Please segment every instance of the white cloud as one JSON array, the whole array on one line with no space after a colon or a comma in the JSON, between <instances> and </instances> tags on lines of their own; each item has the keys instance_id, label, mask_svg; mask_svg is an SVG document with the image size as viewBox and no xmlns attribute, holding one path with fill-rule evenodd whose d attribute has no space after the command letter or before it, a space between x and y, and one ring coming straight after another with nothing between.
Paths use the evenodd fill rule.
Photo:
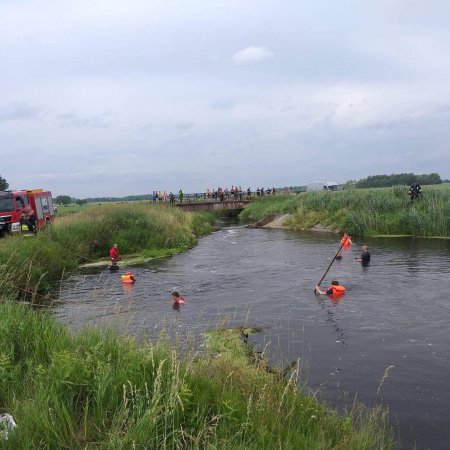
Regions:
<instances>
[{"instance_id":1,"label":"white cloud","mask_svg":"<svg viewBox=\"0 0 450 450\"><path fill-rule=\"evenodd\" d=\"M233 54L232 58L233 62L242 64L259 62L260 61L270 58L274 56L273 52L266 47L260 47L250 46Z\"/></svg>"}]
</instances>

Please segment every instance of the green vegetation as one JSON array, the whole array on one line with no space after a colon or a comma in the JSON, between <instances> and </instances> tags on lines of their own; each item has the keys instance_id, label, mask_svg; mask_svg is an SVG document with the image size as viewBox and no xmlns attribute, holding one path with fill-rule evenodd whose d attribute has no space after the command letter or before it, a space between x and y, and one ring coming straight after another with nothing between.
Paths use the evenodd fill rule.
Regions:
<instances>
[{"instance_id":1,"label":"green vegetation","mask_svg":"<svg viewBox=\"0 0 450 450\"><path fill-rule=\"evenodd\" d=\"M83 210L83 206L75 203L72 203L66 206L58 206L57 208L56 217L60 217L77 213Z\"/></svg>"},{"instance_id":2,"label":"green vegetation","mask_svg":"<svg viewBox=\"0 0 450 450\"><path fill-rule=\"evenodd\" d=\"M4 190L8 189L9 185L5 178L3 178L0 174L0 191L4 191Z\"/></svg>"},{"instance_id":3,"label":"green vegetation","mask_svg":"<svg viewBox=\"0 0 450 450\"><path fill-rule=\"evenodd\" d=\"M271 214L295 213L298 205L298 199L300 195L295 194L287 195L281 194L274 196L270 195L259 198L247 205L240 215L240 219L245 223L254 223L262 219Z\"/></svg>"},{"instance_id":4,"label":"green vegetation","mask_svg":"<svg viewBox=\"0 0 450 450\"><path fill-rule=\"evenodd\" d=\"M268 373L260 364L250 363L251 349L239 343L238 332L218 332L208 338L209 348L200 356L189 351L182 357L174 350L174 345L145 343L138 346L134 341L117 335L110 331L86 330L73 334L57 323L47 313L37 313L22 305L13 304L3 299L0 305L0 410L12 413L19 427L7 439L0 439L0 448L20 450L37 449L265 449L392 449L393 445L391 433L386 424L386 414L380 409L368 411L358 407L342 416L298 391L295 372L283 382L274 374Z\"/></svg>"},{"instance_id":5,"label":"green vegetation","mask_svg":"<svg viewBox=\"0 0 450 450\"><path fill-rule=\"evenodd\" d=\"M346 184L353 184L355 188L368 188L389 187L401 185L410 185L416 180L419 184L430 185L438 184L442 183L440 175L436 173L418 175L411 173L400 173L402 174L378 175L370 176L364 179L362 179L353 183L349 182Z\"/></svg>"},{"instance_id":6,"label":"green vegetation","mask_svg":"<svg viewBox=\"0 0 450 450\"><path fill-rule=\"evenodd\" d=\"M318 224L330 226L339 231L357 235L396 235L450 237L450 188L444 185L435 187L423 187L423 198L419 201L411 203L407 194L407 189L399 186L391 188L375 189L357 189L334 192L308 192L288 197L281 196L267 197L251 204L242 212L242 218L247 221L256 221L272 213L292 213L287 225L299 229L309 229Z\"/></svg>"},{"instance_id":7,"label":"green vegetation","mask_svg":"<svg viewBox=\"0 0 450 450\"><path fill-rule=\"evenodd\" d=\"M141 254L147 258L155 256L167 256L187 249L195 245L198 237L210 232L212 228L213 216L206 213L186 213L174 208L138 204L116 205L108 205L97 207L80 207L80 212L58 218L54 224L34 237L25 238L21 236L6 238L0 241L0 268L4 276L0 280L0 288L10 291L17 289L23 293L33 293L37 288L41 293L47 291L51 285L67 271L75 269L79 263L91 261L108 255L108 251L112 244L117 243L122 254Z\"/></svg>"},{"instance_id":8,"label":"green vegetation","mask_svg":"<svg viewBox=\"0 0 450 450\"><path fill-rule=\"evenodd\" d=\"M72 202L72 198L70 196L66 195L58 195L55 199L55 203L59 204L60 205L67 206Z\"/></svg>"}]
</instances>

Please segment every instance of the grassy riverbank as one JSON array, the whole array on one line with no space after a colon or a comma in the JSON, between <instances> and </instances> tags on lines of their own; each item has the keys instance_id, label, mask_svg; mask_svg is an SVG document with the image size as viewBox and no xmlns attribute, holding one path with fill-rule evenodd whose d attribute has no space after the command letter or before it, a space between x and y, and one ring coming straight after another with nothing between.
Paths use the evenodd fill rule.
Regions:
<instances>
[{"instance_id":1,"label":"grassy riverbank","mask_svg":"<svg viewBox=\"0 0 450 450\"><path fill-rule=\"evenodd\" d=\"M413 204L409 201L406 188L400 187L373 189L358 189L335 192L309 192L288 196L268 196L249 205L242 213L241 217L248 222L256 221L272 213L290 213L291 217L287 225L293 228L304 229L309 229L318 224L332 227L338 231L345 232L355 235L404 235L428 237L450 237L450 190L448 186L431 187L425 186L423 190L423 199Z\"/></svg>"},{"instance_id":2,"label":"grassy riverbank","mask_svg":"<svg viewBox=\"0 0 450 450\"><path fill-rule=\"evenodd\" d=\"M199 237L212 231L213 215L197 213L186 213L174 208L135 204L128 205L104 205L97 207L86 207L77 213L58 218L52 226L41 232L35 237L26 238L21 236L2 239L0 243L0 267L3 275L0 280L0 288L5 292L17 290L24 292L45 291L66 271L74 270L80 263L92 261L108 255L108 251L113 243L117 243L122 254L138 254L148 257L164 256L183 251L195 245Z\"/></svg>"},{"instance_id":3,"label":"grassy riverbank","mask_svg":"<svg viewBox=\"0 0 450 450\"><path fill-rule=\"evenodd\" d=\"M44 313L37 313L22 305L13 304L3 299L0 305L0 409L12 414L18 425L17 431L9 435L9 440L0 439L0 448L20 450L33 448L108 449L275 449L393 449L390 431L386 428L386 415L380 410L367 411L357 408L351 413L340 416L311 397L300 394L295 386L295 374L282 383L276 375L265 371L262 364L250 363L251 348L241 343L236 332L217 332L207 338L207 348L200 356L189 353L181 358L174 348L163 343L138 345L131 340L107 331L86 330L73 334Z\"/></svg>"}]
</instances>

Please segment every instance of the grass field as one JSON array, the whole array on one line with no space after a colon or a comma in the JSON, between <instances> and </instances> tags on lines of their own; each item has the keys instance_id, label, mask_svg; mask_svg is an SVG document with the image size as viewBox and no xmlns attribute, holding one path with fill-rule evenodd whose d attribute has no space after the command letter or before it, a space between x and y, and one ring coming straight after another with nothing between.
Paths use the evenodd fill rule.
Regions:
<instances>
[{"instance_id":1,"label":"grass field","mask_svg":"<svg viewBox=\"0 0 450 450\"><path fill-rule=\"evenodd\" d=\"M157 206L136 204L104 205L97 207L82 207L79 212L59 217L52 226L47 228L35 237L25 238L21 236L5 238L0 241L0 268L3 275L0 279L0 288L7 292L19 289L23 293L45 292L66 271L74 270L80 263L92 261L108 255L108 250L116 242L122 254L140 254L147 257L171 255L185 250L195 245L199 237L211 231L214 217L206 213L186 213L174 208L162 208Z\"/></svg>"},{"instance_id":2,"label":"grass field","mask_svg":"<svg viewBox=\"0 0 450 450\"><path fill-rule=\"evenodd\" d=\"M327 449L393 449L392 435L386 424L386 413L379 409L369 410L359 407L341 415L298 391L296 371L282 381L279 375L267 372L263 359L255 361L252 349L240 341L240 330L216 331L206 337L207 346L201 354L186 352L182 358L174 346L163 341L157 344L140 344L107 330L86 330L73 334L45 313L37 313L22 305L12 304L2 296L0 307L0 410L11 413L18 425L17 430L9 435L9 440L0 439L0 448L17 450L44 449L292 449L300 450Z\"/></svg>"},{"instance_id":3,"label":"grass field","mask_svg":"<svg viewBox=\"0 0 450 450\"><path fill-rule=\"evenodd\" d=\"M68 215L75 214L81 212L84 208L88 208L92 205L87 205L69 204L71 205L63 206L58 206L57 209L56 217L63 217Z\"/></svg>"},{"instance_id":4,"label":"grass field","mask_svg":"<svg viewBox=\"0 0 450 450\"><path fill-rule=\"evenodd\" d=\"M377 189L355 189L336 192L308 192L297 195L268 197L259 200L246 207L241 216L243 220L248 222L258 220L272 213L288 213L292 215L287 225L293 228L309 229L318 224L333 226L337 231L345 232L355 235L403 235L427 237L450 237L450 185L439 185L437 186L423 186L423 198L419 201L411 203L407 194L408 189L404 187L381 188Z\"/></svg>"}]
</instances>

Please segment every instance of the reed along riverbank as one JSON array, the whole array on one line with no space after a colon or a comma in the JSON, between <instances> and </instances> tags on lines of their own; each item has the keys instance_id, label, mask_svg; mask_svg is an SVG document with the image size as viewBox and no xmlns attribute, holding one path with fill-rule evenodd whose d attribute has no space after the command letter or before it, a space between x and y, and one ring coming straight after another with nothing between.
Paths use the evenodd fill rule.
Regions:
<instances>
[{"instance_id":1,"label":"reed along riverbank","mask_svg":"<svg viewBox=\"0 0 450 450\"><path fill-rule=\"evenodd\" d=\"M245 222L255 222L271 214L278 213L287 213L292 214L285 225L295 229L310 229L319 224L332 228L338 231L361 236L388 235L403 235L423 237L450 237L450 185L441 186L423 186L422 190L423 194L421 200L411 203L408 194L408 189L404 187L398 187L374 189L354 189L335 192L326 191L322 192L307 192L296 195L286 195L267 196L256 201L247 206L241 214L241 219Z\"/></svg>"},{"instance_id":2,"label":"reed along riverbank","mask_svg":"<svg viewBox=\"0 0 450 450\"><path fill-rule=\"evenodd\" d=\"M183 251L195 245L199 237L212 231L214 215L206 213L186 213L174 208L132 203L123 205L104 205L93 207L87 207L78 213L58 218L53 225L40 232L34 237L10 237L0 240L0 266L2 273L0 284L1 292L26 294L36 292L43 293L66 272L76 269L80 263L97 260L108 255L108 250L114 243L118 244L122 256L131 254L149 257L166 256Z\"/></svg>"},{"instance_id":3,"label":"reed along riverbank","mask_svg":"<svg viewBox=\"0 0 450 450\"><path fill-rule=\"evenodd\" d=\"M174 346L163 341L156 344L136 342L111 331L87 329L73 334L53 320L49 314L35 311L24 305L11 303L3 297L0 306L0 409L13 415L18 427L6 440L0 438L0 448L19 450L37 448L171 449L176 448L258 449L273 448L296 449L385 449L394 448L391 432L386 425L386 413L379 409L369 410L357 407L342 416L297 390L296 371L283 377L267 371L261 358L255 360L252 348L241 341L241 330L222 330L207 335L205 350L200 354L188 351L181 357Z\"/></svg>"}]
</instances>

